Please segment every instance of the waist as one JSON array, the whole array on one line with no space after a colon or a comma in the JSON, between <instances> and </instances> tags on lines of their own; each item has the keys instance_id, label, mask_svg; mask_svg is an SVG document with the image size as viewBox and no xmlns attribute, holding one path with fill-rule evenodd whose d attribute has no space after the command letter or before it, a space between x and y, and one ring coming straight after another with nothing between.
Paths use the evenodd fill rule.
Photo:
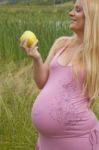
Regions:
<instances>
[{"instance_id":1,"label":"waist","mask_svg":"<svg viewBox=\"0 0 99 150\"><path fill-rule=\"evenodd\" d=\"M39 135L38 140L36 146L36 148L42 150L46 150L46 147L49 150L53 149L53 146L55 150L61 150L59 149L66 150L67 148L69 143L69 149L73 149L72 148L72 147L70 148L70 143L71 139L75 144L78 140L79 139L81 143L82 143L87 140L89 144L89 141L92 146L92 150L96 150L96 149L98 150L99 146L99 121L98 121L95 126L91 129L90 128L89 132L83 135L80 135L68 137L66 135L62 137L56 136L58 137L51 137L40 134ZM79 145L80 146L81 146L79 142L79 144L78 149L80 149Z\"/></svg>"},{"instance_id":2,"label":"waist","mask_svg":"<svg viewBox=\"0 0 99 150\"><path fill-rule=\"evenodd\" d=\"M94 123L94 126L86 132L87 131L83 132L79 132L75 131L75 134L70 133L72 134L55 135L53 136L40 133L39 134L39 138L46 139L50 140L48 139L56 140L54 139L58 140L62 139L60 140L67 138L74 138L72 137L76 138L74 137L85 138L89 138L90 140L90 142L95 143L96 139L98 138L99 138L99 125L99 121L97 121L95 125ZM98 140L99 143L99 139Z\"/></svg>"}]
</instances>

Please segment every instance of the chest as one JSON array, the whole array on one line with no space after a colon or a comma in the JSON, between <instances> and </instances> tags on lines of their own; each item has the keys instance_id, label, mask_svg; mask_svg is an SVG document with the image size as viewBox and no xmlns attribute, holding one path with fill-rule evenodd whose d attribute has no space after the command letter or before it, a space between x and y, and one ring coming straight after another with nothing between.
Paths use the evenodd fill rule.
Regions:
<instances>
[{"instance_id":1,"label":"chest","mask_svg":"<svg viewBox=\"0 0 99 150\"><path fill-rule=\"evenodd\" d=\"M67 48L69 49L64 49L59 55L57 58L58 63L62 66L72 65L74 68L76 72L77 72L81 71L81 67L83 71L84 70L84 66L82 62L81 61L80 59L78 62L77 55L76 48Z\"/></svg>"}]
</instances>

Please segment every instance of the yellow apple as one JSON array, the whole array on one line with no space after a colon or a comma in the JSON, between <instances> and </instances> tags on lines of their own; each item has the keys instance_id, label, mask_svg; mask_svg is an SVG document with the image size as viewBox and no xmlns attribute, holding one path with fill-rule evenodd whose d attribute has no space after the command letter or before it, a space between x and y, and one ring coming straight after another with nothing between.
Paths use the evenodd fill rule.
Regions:
<instances>
[{"instance_id":1,"label":"yellow apple","mask_svg":"<svg viewBox=\"0 0 99 150\"><path fill-rule=\"evenodd\" d=\"M33 32L29 31L25 31L21 36L20 38L20 42L21 42L27 39L28 41L27 42L27 46L30 47L31 47L31 45L37 42L38 42L38 40L36 36Z\"/></svg>"}]
</instances>

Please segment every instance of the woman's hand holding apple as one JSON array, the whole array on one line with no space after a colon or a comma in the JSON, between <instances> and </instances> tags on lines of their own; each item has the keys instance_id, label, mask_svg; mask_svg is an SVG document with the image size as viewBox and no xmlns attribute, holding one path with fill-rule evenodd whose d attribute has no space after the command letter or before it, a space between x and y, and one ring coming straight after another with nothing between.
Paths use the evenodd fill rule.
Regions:
<instances>
[{"instance_id":1,"label":"woman's hand holding apple","mask_svg":"<svg viewBox=\"0 0 99 150\"><path fill-rule=\"evenodd\" d=\"M38 40L33 32L29 31L25 31L20 38L20 46L23 50L24 49L28 56L29 56L36 60L41 58L41 56L39 52L38 51L38 45L37 47Z\"/></svg>"}]
</instances>

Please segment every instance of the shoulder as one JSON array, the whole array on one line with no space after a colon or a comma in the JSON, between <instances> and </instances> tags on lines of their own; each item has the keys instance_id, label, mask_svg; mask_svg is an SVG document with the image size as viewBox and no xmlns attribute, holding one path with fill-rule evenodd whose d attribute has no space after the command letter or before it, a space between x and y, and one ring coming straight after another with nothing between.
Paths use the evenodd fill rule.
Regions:
<instances>
[{"instance_id":1,"label":"shoulder","mask_svg":"<svg viewBox=\"0 0 99 150\"><path fill-rule=\"evenodd\" d=\"M71 41L72 37L66 36L62 36L58 38L57 38L53 44L51 48L51 50L55 52L56 53L60 48L64 47L69 43L67 42Z\"/></svg>"},{"instance_id":2,"label":"shoulder","mask_svg":"<svg viewBox=\"0 0 99 150\"><path fill-rule=\"evenodd\" d=\"M60 44L62 43L63 45L63 43L68 41L73 37L66 36L62 36L58 38L55 40L55 43Z\"/></svg>"},{"instance_id":3,"label":"shoulder","mask_svg":"<svg viewBox=\"0 0 99 150\"><path fill-rule=\"evenodd\" d=\"M49 49L49 53L45 61L46 64L49 64L51 61L53 57L54 57L58 50L62 49L61 48L66 46L71 39L73 37L64 36L60 36L62 37L57 38L54 42L50 50Z\"/></svg>"},{"instance_id":4,"label":"shoulder","mask_svg":"<svg viewBox=\"0 0 99 150\"><path fill-rule=\"evenodd\" d=\"M53 49L51 50L55 52L56 55L57 51L58 51L62 48L63 48L67 47L71 42L73 38L74 40L74 36L62 36L58 38L57 38L54 43L52 47Z\"/></svg>"}]
</instances>

